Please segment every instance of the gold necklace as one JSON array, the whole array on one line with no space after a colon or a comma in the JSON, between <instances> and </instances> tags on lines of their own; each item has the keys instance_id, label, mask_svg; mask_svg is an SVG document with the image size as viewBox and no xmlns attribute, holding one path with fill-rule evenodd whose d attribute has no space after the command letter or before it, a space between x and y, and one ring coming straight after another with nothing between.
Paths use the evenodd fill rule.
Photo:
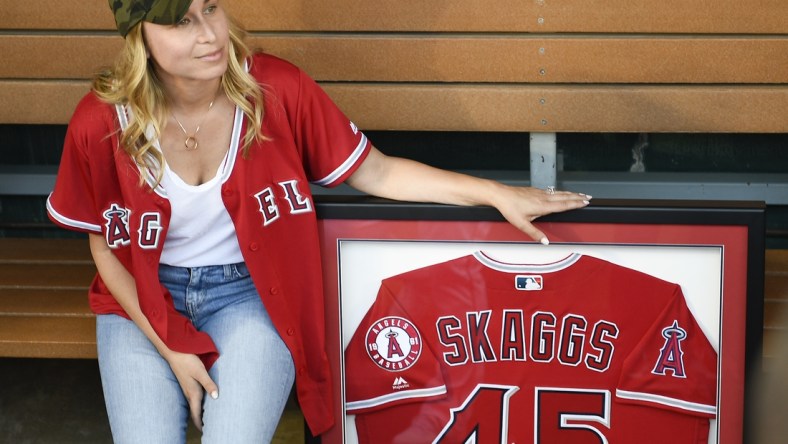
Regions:
<instances>
[{"instance_id":1,"label":"gold necklace","mask_svg":"<svg viewBox=\"0 0 788 444\"><path fill-rule=\"evenodd\" d=\"M196 137L199 131L202 124L214 105L215 99L210 102L208 109L200 122L197 126L195 131L190 135L174 113L172 110L171 113L174 118L186 137L184 143L186 150L190 151L198 149L198 143Z\"/></svg>"}]
</instances>

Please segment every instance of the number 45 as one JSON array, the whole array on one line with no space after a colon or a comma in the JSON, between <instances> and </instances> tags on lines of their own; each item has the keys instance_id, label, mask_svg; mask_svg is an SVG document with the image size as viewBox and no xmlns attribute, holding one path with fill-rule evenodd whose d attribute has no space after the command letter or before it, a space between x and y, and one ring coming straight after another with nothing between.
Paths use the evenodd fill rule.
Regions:
<instances>
[{"instance_id":1,"label":"number 45","mask_svg":"<svg viewBox=\"0 0 788 444\"><path fill-rule=\"evenodd\" d=\"M607 444L608 440L602 430L589 423L597 423L609 430L611 400L609 391L572 388L536 387L534 395L534 444L545 444L571 442L575 444ZM508 444L509 412L509 400L520 387L488 384L479 384L460 407L451 410L451 419L433 443L493 443Z\"/></svg>"}]
</instances>

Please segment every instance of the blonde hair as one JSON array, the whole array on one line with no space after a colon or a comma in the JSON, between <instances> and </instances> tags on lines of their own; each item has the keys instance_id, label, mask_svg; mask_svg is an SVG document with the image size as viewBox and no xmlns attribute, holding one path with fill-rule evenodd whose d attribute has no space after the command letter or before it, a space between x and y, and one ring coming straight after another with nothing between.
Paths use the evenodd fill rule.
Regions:
<instances>
[{"instance_id":1,"label":"blonde hair","mask_svg":"<svg viewBox=\"0 0 788 444\"><path fill-rule=\"evenodd\" d=\"M92 88L100 99L111 104L123 104L129 107L134 117L120 136L121 146L135 161L138 165L152 173L158 184L162 177L163 154L153 147L153 141L158 138L165 124L169 110L164 91L148 58L140 22L131 29L125 39L125 44L113 67L104 70L93 78ZM246 32L237 21L228 15L230 43L230 54L227 71L222 76L221 85L228 98L239 107L246 117L247 127L242 146L243 156L247 156L251 145L256 141L268 140L262 132L262 124L264 112L263 91L253 76L245 70L244 63L252 53L245 43ZM150 141L146 136L146 128L151 125L156 135Z\"/></svg>"}]
</instances>

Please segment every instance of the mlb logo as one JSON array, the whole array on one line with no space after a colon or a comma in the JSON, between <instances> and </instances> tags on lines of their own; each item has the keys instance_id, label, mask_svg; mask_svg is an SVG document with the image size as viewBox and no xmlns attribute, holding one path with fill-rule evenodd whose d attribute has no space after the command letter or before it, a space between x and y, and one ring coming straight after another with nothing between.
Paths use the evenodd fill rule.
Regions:
<instances>
[{"instance_id":1,"label":"mlb logo","mask_svg":"<svg viewBox=\"0 0 788 444\"><path fill-rule=\"evenodd\" d=\"M515 277L515 287L517 290L530 291L537 291L543 289L543 280L542 276L538 275L519 275Z\"/></svg>"}]
</instances>

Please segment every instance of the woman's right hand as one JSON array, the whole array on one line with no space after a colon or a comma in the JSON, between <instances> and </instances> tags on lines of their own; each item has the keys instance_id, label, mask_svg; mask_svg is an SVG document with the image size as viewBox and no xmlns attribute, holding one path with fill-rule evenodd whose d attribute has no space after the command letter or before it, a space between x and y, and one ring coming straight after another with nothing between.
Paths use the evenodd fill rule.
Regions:
<instances>
[{"instance_id":1,"label":"woman's right hand","mask_svg":"<svg viewBox=\"0 0 788 444\"><path fill-rule=\"evenodd\" d=\"M192 420L198 429L202 430L202 402L205 392L209 393L214 398L218 397L218 388L209 375L204 365L197 355L180 353L171 350L167 347L154 330L148 319L141 311L135 282L132 276L117 258L108 246L104 237L97 234L90 234L89 239L91 252L102 280L108 286L111 293L129 316L168 362L178 381L180 386L188 401Z\"/></svg>"},{"instance_id":2,"label":"woman's right hand","mask_svg":"<svg viewBox=\"0 0 788 444\"><path fill-rule=\"evenodd\" d=\"M209 375L204 365L197 355L181 353L169 350L164 357L165 357L177 379L183 392L186 397L189 404L190 414L192 420L198 430L202 431L202 404L204 393L209 393L212 398L218 398L218 388Z\"/></svg>"}]
</instances>

